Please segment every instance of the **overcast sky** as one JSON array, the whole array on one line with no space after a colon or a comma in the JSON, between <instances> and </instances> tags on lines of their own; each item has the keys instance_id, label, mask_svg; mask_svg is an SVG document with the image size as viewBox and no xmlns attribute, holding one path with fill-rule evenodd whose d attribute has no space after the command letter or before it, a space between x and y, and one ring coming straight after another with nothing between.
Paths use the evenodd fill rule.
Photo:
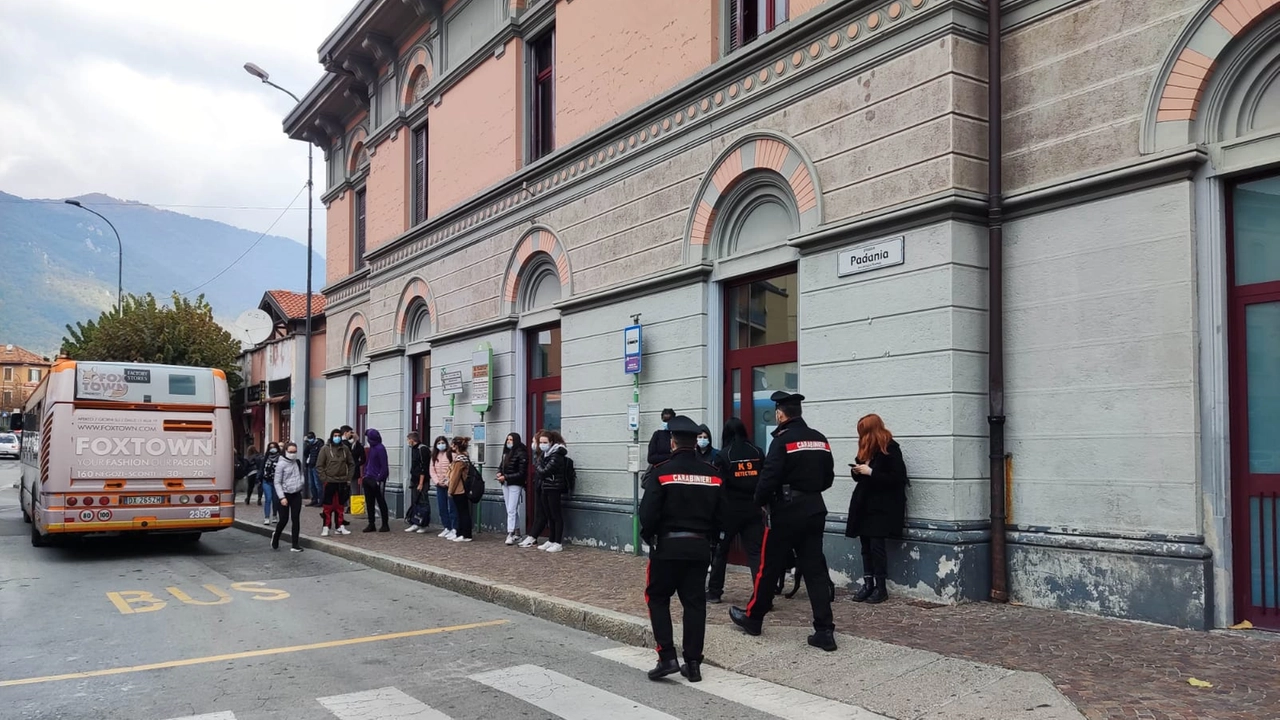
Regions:
<instances>
[{"instance_id":1,"label":"overcast sky","mask_svg":"<svg viewBox=\"0 0 1280 720\"><path fill-rule=\"evenodd\" d=\"M322 74L315 50L354 5L355 0L221 0L214 2L163 0L0 0L0 190L29 198L60 198L96 192L226 222L258 233L266 230L306 183L306 144L285 137L280 125L294 101L246 74L241 65L251 60L270 72L272 80L302 97ZM304 193L271 233L306 242L306 197ZM324 209L316 200L316 250L324 253ZM323 191L323 154L316 149L317 198Z\"/></svg>"}]
</instances>

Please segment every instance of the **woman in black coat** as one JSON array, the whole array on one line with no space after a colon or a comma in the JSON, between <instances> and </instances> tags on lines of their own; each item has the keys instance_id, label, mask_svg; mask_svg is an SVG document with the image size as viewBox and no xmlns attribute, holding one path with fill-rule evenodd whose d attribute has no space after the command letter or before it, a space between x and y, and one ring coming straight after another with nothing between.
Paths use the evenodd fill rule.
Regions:
<instances>
[{"instance_id":1,"label":"woman in black coat","mask_svg":"<svg viewBox=\"0 0 1280 720\"><path fill-rule=\"evenodd\" d=\"M907 475L901 449L877 414L869 414L858 421L859 449L857 462L850 466L855 488L851 498L845 536L859 538L864 570L864 586L852 597L857 602L880 603L886 599L887 555L885 539L899 534L905 522Z\"/></svg>"}]
</instances>

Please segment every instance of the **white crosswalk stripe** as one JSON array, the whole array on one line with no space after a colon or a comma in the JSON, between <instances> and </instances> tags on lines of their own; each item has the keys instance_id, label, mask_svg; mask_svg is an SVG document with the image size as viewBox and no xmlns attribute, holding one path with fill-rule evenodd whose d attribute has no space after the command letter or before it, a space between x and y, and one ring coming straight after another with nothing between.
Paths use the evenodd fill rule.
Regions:
<instances>
[{"instance_id":1,"label":"white crosswalk stripe","mask_svg":"<svg viewBox=\"0 0 1280 720\"><path fill-rule=\"evenodd\" d=\"M341 720L452 720L449 716L439 712L418 700L393 687L320 698L317 698L318 702Z\"/></svg>"},{"instance_id":2,"label":"white crosswalk stripe","mask_svg":"<svg viewBox=\"0 0 1280 720\"><path fill-rule=\"evenodd\" d=\"M220 712L182 717L180 718L173 718L170 720L237 720L234 713L228 711L226 712Z\"/></svg>"},{"instance_id":3,"label":"white crosswalk stripe","mask_svg":"<svg viewBox=\"0 0 1280 720\"><path fill-rule=\"evenodd\" d=\"M612 720L680 720L675 717L553 671L532 665L522 665L470 676L470 679L517 698L566 720L598 720L605 718Z\"/></svg>"},{"instance_id":4,"label":"white crosswalk stripe","mask_svg":"<svg viewBox=\"0 0 1280 720\"><path fill-rule=\"evenodd\" d=\"M885 716L856 707L763 680L704 665L702 682L683 685L786 720L884 720ZM619 647L592 653L597 656L640 670L649 670L656 660L654 651L634 647Z\"/></svg>"}]
</instances>

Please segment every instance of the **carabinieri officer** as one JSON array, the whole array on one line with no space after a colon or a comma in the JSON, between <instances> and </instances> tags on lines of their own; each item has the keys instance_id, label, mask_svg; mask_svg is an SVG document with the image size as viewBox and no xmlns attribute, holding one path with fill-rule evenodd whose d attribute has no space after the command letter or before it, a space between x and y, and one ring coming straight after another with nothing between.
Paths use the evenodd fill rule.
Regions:
<instances>
[{"instance_id":1,"label":"carabinieri officer","mask_svg":"<svg viewBox=\"0 0 1280 720\"><path fill-rule=\"evenodd\" d=\"M694 447L699 426L686 416L676 416L669 421L671 458L651 467L644 478L644 494L639 509L641 537L651 546L645 594L659 657L656 667L647 674L654 681L678 672L692 682L700 682L706 619L705 585L710 557L711 539L716 532L722 481L716 468L698 458ZM672 594L678 594L683 610L683 654L686 664L681 668L674 643L670 606Z\"/></svg>"},{"instance_id":2,"label":"carabinieri officer","mask_svg":"<svg viewBox=\"0 0 1280 720\"><path fill-rule=\"evenodd\" d=\"M770 611L778 580L786 570L794 553L797 572L803 576L812 608L814 633L807 638L809 644L827 651L836 651L832 610L832 586L823 549L823 541L827 509L821 494L834 482L834 461L827 438L807 425L801 416L803 396L778 391L769 398L775 403L778 426L774 432L754 498L756 505L769 508L762 547L762 567L755 577L752 598L745 608L731 607L730 619L750 635L760 635L763 618Z\"/></svg>"}]
</instances>

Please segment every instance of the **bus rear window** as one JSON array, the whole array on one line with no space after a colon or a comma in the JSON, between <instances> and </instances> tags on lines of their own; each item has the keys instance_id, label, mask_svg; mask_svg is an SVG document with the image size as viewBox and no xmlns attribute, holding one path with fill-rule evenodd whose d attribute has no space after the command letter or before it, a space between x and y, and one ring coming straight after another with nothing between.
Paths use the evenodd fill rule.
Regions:
<instances>
[{"instance_id":1,"label":"bus rear window","mask_svg":"<svg viewBox=\"0 0 1280 720\"><path fill-rule=\"evenodd\" d=\"M148 404L180 404L213 405L215 401L215 387L213 370L160 365L92 362L82 362L76 366L76 400L84 400Z\"/></svg>"},{"instance_id":2,"label":"bus rear window","mask_svg":"<svg viewBox=\"0 0 1280 720\"><path fill-rule=\"evenodd\" d=\"M171 374L169 377L169 391L170 395L181 396L188 396L192 397L196 395L196 378L192 375L185 375Z\"/></svg>"}]
</instances>

